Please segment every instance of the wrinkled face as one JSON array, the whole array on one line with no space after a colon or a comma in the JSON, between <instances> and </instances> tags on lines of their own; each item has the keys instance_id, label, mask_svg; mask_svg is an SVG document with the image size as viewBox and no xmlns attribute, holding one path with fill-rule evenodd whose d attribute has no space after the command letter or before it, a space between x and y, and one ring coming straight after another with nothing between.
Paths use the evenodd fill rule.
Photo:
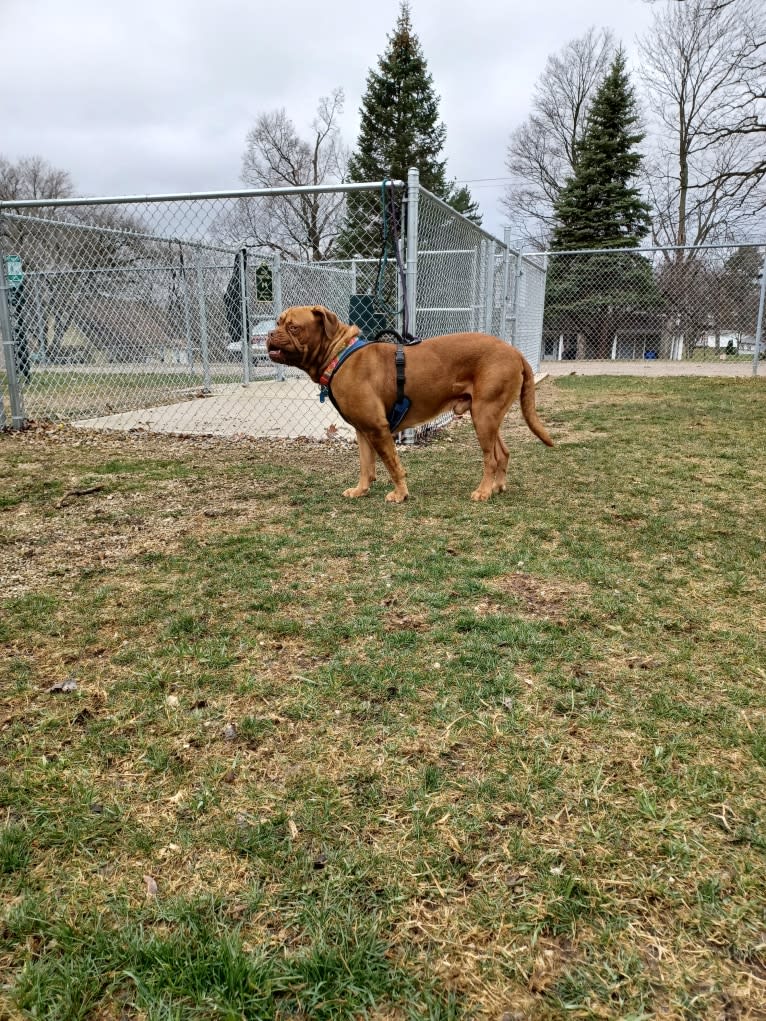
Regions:
<instances>
[{"instance_id":1,"label":"wrinkled face","mask_svg":"<svg viewBox=\"0 0 766 1021\"><path fill-rule=\"evenodd\" d=\"M275 329L268 335L267 342L268 355L273 362L308 369L322 358L326 345L335 335L339 327L338 319L333 313L321 306L296 306L285 310L279 317Z\"/></svg>"}]
</instances>

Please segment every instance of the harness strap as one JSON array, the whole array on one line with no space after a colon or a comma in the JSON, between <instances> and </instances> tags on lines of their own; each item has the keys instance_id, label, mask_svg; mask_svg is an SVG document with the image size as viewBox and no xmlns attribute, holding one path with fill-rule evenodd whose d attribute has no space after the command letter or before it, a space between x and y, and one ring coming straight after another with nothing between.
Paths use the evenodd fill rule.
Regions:
<instances>
[{"instance_id":1,"label":"harness strap","mask_svg":"<svg viewBox=\"0 0 766 1021\"><path fill-rule=\"evenodd\" d=\"M405 394L405 354L404 349L401 345L397 345L395 357L397 392L396 402L387 417L389 428L392 433L396 432L399 425L405 417L411 406L411 401Z\"/></svg>"},{"instance_id":2,"label":"harness strap","mask_svg":"<svg viewBox=\"0 0 766 1021\"><path fill-rule=\"evenodd\" d=\"M401 402L404 398L405 372L405 356L403 347L397 345L395 357L397 390L397 402Z\"/></svg>"},{"instance_id":3,"label":"harness strap","mask_svg":"<svg viewBox=\"0 0 766 1021\"><path fill-rule=\"evenodd\" d=\"M395 360L397 392L396 401L387 416L388 425L393 434L397 429L409 410L411 402L405 393L405 355L404 348L400 345L396 345ZM320 389L320 403L328 397L335 408L341 416L345 418L333 395L331 385L332 378L346 358L355 352L366 346L369 342L362 339L357 339L338 355L331 360L323 371L319 379Z\"/></svg>"}]
</instances>

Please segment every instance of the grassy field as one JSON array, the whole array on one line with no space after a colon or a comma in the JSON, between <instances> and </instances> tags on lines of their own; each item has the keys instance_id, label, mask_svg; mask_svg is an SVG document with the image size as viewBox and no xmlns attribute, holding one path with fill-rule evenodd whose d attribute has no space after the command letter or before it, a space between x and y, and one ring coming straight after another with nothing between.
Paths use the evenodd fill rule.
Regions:
<instances>
[{"instance_id":1,"label":"grassy field","mask_svg":"<svg viewBox=\"0 0 766 1021\"><path fill-rule=\"evenodd\" d=\"M2 564L0 724L0 1017L59 1019L397 1019L765 1018L766 1004L766 393L763 381L572 377L541 385L538 402L558 446L544 449L510 413L506 433L512 453L509 493L483 506L469 503L481 466L471 428L459 425L431 446L404 452L413 499L401 507L385 506L382 479L368 499L346 503L339 493L356 479L355 452L341 445L94 436L56 427L0 437L0 560Z\"/></svg>"}]
</instances>

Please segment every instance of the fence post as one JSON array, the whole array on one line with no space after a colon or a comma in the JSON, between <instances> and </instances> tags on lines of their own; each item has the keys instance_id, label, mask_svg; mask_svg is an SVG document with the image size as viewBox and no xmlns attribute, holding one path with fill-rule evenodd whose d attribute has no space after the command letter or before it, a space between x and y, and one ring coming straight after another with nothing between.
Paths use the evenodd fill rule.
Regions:
<instances>
[{"instance_id":1,"label":"fence post","mask_svg":"<svg viewBox=\"0 0 766 1021\"><path fill-rule=\"evenodd\" d=\"M183 287L183 298L184 320L187 348L187 362L190 375L194 375L194 348L191 324L191 314L189 302L189 293L188 280L183 261L183 256L181 252L180 259L180 271Z\"/></svg>"},{"instance_id":2,"label":"fence post","mask_svg":"<svg viewBox=\"0 0 766 1021\"><path fill-rule=\"evenodd\" d=\"M760 276L760 293L758 317L756 326L755 345L752 370L753 376L757 376L760 356L760 350L763 334L764 307L766 303L766 250L765 248L763 261Z\"/></svg>"},{"instance_id":3,"label":"fence post","mask_svg":"<svg viewBox=\"0 0 766 1021\"><path fill-rule=\"evenodd\" d=\"M511 227L504 227L503 275L502 304L502 317L501 330L502 338L506 343L510 342L510 244Z\"/></svg>"},{"instance_id":4,"label":"fence post","mask_svg":"<svg viewBox=\"0 0 766 1021\"><path fill-rule=\"evenodd\" d=\"M195 248L195 261L200 319L200 336L201 354L203 369L203 392L207 394L211 392L211 376L209 352L206 303L204 289L204 284L201 249Z\"/></svg>"},{"instance_id":5,"label":"fence post","mask_svg":"<svg viewBox=\"0 0 766 1021\"><path fill-rule=\"evenodd\" d=\"M251 357L251 350L248 323L248 297L246 267L246 249L242 248L238 254L240 289L240 308L243 363L243 383L246 385L250 383Z\"/></svg>"},{"instance_id":6,"label":"fence post","mask_svg":"<svg viewBox=\"0 0 766 1021\"><path fill-rule=\"evenodd\" d=\"M25 421L23 394L16 365L13 325L8 298L9 285L7 279L5 257L0 247L0 330L3 336L3 346L6 375L10 403L12 428L19 430L23 428Z\"/></svg>"},{"instance_id":7,"label":"fence post","mask_svg":"<svg viewBox=\"0 0 766 1021\"><path fill-rule=\"evenodd\" d=\"M36 274L33 280L33 286L38 332L39 357L38 361L40 365L47 365L47 323L44 317L39 288L39 282Z\"/></svg>"},{"instance_id":8,"label":"fence post","mask_svg":"<svg viewBox=\"0 0 766 1021\"><path fill-rule=\"evenodd\" d=\"M395 274L396 286L396 329L401 334L404 330L404 303L405 297L401 274L399 271L398 266L403 264L403 246L401 236L396 240L398 261L397 270Z\"/></svg>"},{"instance_id":9,"label":"fence post","mask_svg":"<svg viewBox=\"0 0 766 1021\"><path fill-rule=\"evenodd\" d=\"M478 310L480 298L480 271L479 248L478 246L473 249L473 253L471 261L472 282L471 291L471 306L469 330L472 332L478 331Z\"/></svg>"},{"instance_id":10,"label":"fence post","mask_svg":"<svg viewBox=\"0 0 766 1021\"><path fill-rule=\"evenodd\" d=\"M515 263L513 289L513 312L512 316L513 328L513 336L512 343L518 348L519 344L520 298L521 279L524 272L523 261L523 254L520 249L516 257Z\"/></svg>"},{"instance_id":11,"label":"fence post","mask_svg":"<svg viewBox=\"0 0 766 1021\"><path fill-rule=\"evenodd\" d=\"M406 267L407 289L404 316L404 329L413 335L417 335L417 280L419 199L419 171L413 167L408 170L407 189L407 258Z\"/></svg>"},{"instance_id":12,"label":"fence post","mask_svg":"<svg viewBox=\"0 0 766 1021\"><path fill-rule=\"evenodd\" d=\"M486 248L485 287L484 300L484 332L488 334L492 334L492 327L494 292L494 286L495 268L494 261L495 257L494 246L494 242L486 241Z\"/></svg>"},{"instance_id":13,"label":"fence post","mask_svg":"<svg viewBox=\"0 0 766 1021\"><path fill-rule=\"evenodd\" d=\"M281 264L281 256L276 252L273 257L272 286L272 293L274 320L277 320L283 309L282 275ZM285 366L277 364L276 381L285 381Z\"/></svg>"},{"instance_id":14,"label":"fence post","mask_svg":"<svg viewBox=\"0 0 766 1021\"><path fill-rule=\"evenodd\" d=\"M477 249L477 290L476 313L476 330L482 333L484 326L484 317L486 286L486 240L482 238Z\"/></svg>"}]
</instances>

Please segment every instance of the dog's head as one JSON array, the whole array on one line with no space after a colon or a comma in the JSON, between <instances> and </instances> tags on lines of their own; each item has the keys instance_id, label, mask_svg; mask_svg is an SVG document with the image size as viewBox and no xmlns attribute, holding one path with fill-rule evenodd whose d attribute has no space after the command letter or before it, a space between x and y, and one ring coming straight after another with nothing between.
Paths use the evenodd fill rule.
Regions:
<instances>
[{"instance_id":1,"label":"dog's head","mask_svg":"<svg viewBox=\"0 0 766 1021\"><path fill-rule=\"evenodd\" d=\"M279 317L275 329L268 335L267 348L269 357L274 363L302 368L317 382L324 367L359 331L358 327L342 324L333 312L322 306L297 306L286 309Z\"/></svg>"}]
</instances>

